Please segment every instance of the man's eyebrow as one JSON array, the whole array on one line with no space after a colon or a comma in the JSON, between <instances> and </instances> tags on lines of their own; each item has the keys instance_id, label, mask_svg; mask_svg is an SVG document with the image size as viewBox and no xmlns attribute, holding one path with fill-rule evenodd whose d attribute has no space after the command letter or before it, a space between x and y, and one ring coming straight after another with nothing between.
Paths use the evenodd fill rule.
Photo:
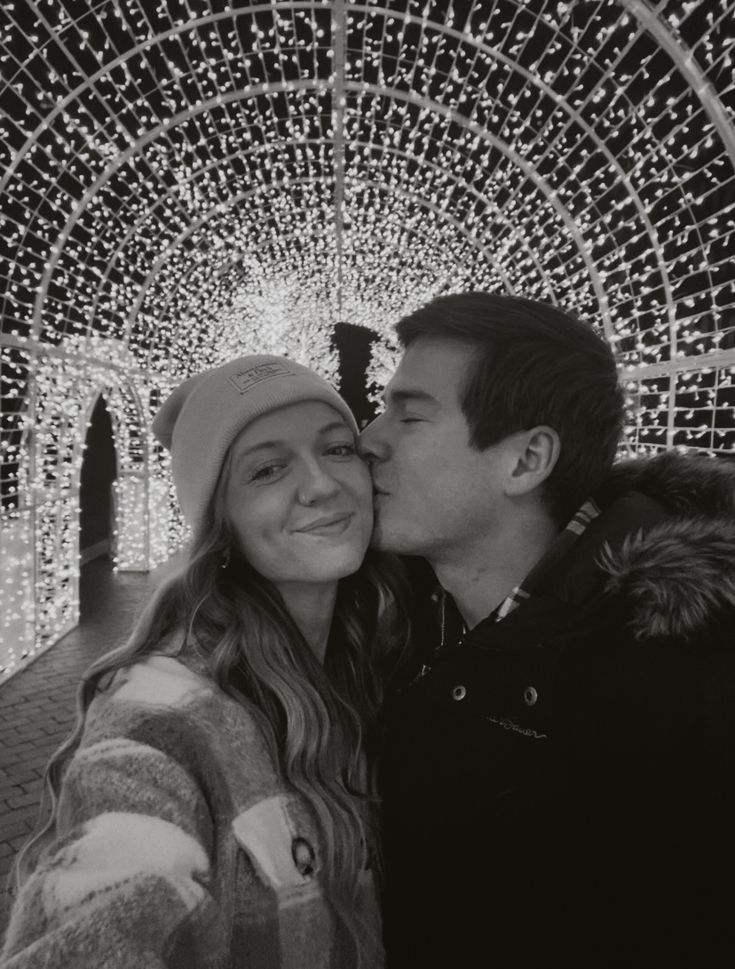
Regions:
<instances>
[{"instance_id":1,"label":"man's eyebrow","mask_svg":"<svg viewBox=\"0 0 735 969\"><path fill-rule=\"evenodd\" d=\"M435 405L439 403L435 397L426 391L408 388L395 390L388 388L383 395L383 400L387 402L389 400L394 403L402 403L418 401Z\"/></svg>"}]
</instances>

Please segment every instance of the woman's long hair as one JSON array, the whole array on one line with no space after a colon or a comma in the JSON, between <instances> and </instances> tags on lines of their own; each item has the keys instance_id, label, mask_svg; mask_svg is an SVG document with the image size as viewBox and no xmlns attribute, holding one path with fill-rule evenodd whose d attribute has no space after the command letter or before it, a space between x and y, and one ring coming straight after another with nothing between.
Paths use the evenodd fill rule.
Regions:
<instances>
[{"instance_id":1,"label":"woman's long hair","mask_svg":"<svg viewBox=\"0 0 735 969\"><path fill-rule=\"evenodd\" d=\"M359 876L368 852L375 858L375 786L364 762L374 763L372 740L385 685L400 661L408 633L408 584L396 558L369 549L360 570L340 581L331 632L323 665L318 661L287 610L278 590L249 565L239 552L224 513L224 493L231 463L226 459L204 527L194 538L186 566L154 592L126 643L94 662L82 679L77 696L77 721L73 732L50 760L45 777L51 815L20 853L16 867L16 880L19 885L28 877L34 861L55 832L63 770L82 738L87 711L94 696L109 685L114 673L163 648L171 656L171 642L179 638L181 653L194 652L215 683L238 701L249 700L283 777L311 804L325 844L325 858L318 875L328 900L360 951L362 930L354 908Z\"/></svg>"}]
</instances>

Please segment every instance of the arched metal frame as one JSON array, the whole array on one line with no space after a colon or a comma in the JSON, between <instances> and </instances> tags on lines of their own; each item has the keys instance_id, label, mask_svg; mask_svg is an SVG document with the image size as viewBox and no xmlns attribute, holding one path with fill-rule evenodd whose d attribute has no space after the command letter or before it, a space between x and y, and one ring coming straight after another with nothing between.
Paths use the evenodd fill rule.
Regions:
<instances>
[{"instance_id":1,"label":"arched metal frame","mask_svg":"<svg viewBox=\"0 0 735 969\"><path fill-rule=\"evenodd\" d=\"M143 0L18 0L0 10L1 271L7 280L0 305L2 512L6 524L29 519L39 483L29 439L47 414L64 412L64 400L35 402L41 361L78 357L86 367L116 369L102 348L118 340L141 395L142 419L172 383L233 353L269 347L302 358L335 377L331 330L338 320L369 326L380 334L369 374L380 385L395 358L390 327L401 314L440 292L476 287L535 296L576 310L602 329L615 348L633 400L627 443L636 451L683 445L726 456L735 450L735 87L732 80L735 0L573 0L404 0L400 2L167 0L154 7ZM152 487L167 504L166 461L154 452Z\"/></svg>"}]
</instances>

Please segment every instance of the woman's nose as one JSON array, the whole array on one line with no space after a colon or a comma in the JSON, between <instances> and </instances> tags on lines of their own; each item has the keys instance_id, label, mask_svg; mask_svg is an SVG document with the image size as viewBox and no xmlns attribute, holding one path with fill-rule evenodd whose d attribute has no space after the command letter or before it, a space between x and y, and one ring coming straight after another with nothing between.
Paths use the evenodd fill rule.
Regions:
<instances>
[{"instance_id":1,"label":"woman's nose","mask_svg":"<svg viewBox=\"0 0 735 969\"><path fill-rule=\"evenodd\" d=\"M340 487L339 482L319 462L304 469L299 485L298 496L300 503L307 505L330 498L337 494Z\"/></svg>"}]
</instances>

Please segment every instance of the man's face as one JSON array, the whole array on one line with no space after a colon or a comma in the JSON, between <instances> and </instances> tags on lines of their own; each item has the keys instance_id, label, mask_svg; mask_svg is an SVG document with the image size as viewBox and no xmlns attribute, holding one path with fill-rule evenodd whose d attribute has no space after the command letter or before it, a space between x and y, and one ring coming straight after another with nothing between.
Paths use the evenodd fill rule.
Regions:
<instances>
[{"instance_id":1,"label":"man's face","mask_svg":"<svg viewBox=\"0 0 735 969\"><path fill-rule=\"evenodd\" d=\"M433 563L461 557L463 551L491 539L496 531L504 500L502 481L509 463L501 442L481 452L470 446L468 424L459 404L468 368L475 350L472 345L458 340L421 337L408 347L385 393L386 411L364 430L359 447L370 463L375 487L375 527L373 543L384 550L423 556Z\"/></svg>"}]
</instances>

